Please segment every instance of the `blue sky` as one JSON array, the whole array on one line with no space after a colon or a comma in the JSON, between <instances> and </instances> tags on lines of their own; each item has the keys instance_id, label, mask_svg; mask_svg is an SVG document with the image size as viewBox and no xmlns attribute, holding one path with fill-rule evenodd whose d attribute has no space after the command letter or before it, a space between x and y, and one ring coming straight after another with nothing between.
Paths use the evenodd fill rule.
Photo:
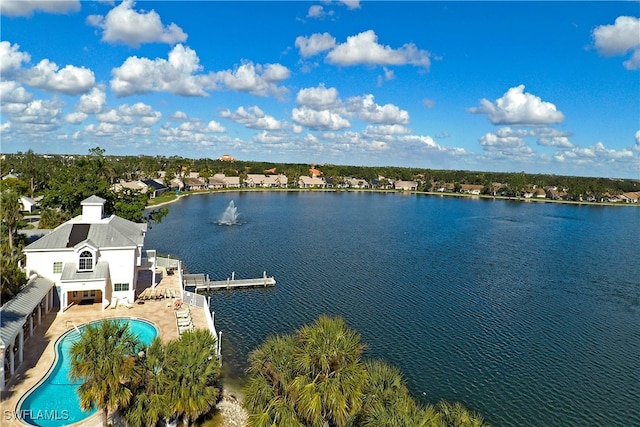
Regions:
<instances>
[{"instance_id":1,"label":"blue sky","mask_svg":"<svg viewBox=\"0 0 640 427\"><path fill-rule=\"evenodd\" d=\"M4 154L32 149L37 153L84 153L98 145L111 155L156 155L217 158L226 153L243 160L503 171L571 175L640 178L640 2L451 2L321 1L314 2L180 1L4 1L0 3L1 25L0 58L1 150Z\"/></svg>"}]
</instances>

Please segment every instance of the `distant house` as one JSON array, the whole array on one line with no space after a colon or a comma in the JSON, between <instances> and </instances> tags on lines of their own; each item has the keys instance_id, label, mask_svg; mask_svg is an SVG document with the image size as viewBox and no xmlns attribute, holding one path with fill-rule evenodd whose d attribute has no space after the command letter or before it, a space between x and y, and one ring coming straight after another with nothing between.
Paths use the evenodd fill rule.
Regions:
<instances>
[{"instance_id":1,"label":"distant house","mask_svg":"<svg viewBox=\"0 0 640 427\"><path fill-rule=\"evenodd\" d=\"M561 190L553 189L557 187L551 187L552 189L550 189L546 190L546 194L547 198L554 200L563 200L567 198L568 194L565 190Z\"/></svg>"},{"instance_id":2,"label":"distant house","mask_svg":"<svg viewBox=\"0 0 640 427\"><path fill-rule=\"evenodd\" d=\"M240 188L240 177L236 176L228 176L230 177L225 177L227 183L227 187L230 188Z\"/></svg>"},{"instance_id":3,"label":"distant house","mask_svg":"<svg viewBox=\"0 0 640 427\"><path fill-rule=\"evenodd\" d=\"M234 162L235 160L235 158L234 158L228 154L225 153L222 157L218 158L218 160L228 162Z\"/></svg>"},{"instance_id":4,"label":"distant house","mask_svg":"<svg viewBox=\"0 0 640 427\"><path fill-rule=\"evenodd\" d=\"M215 174L211 177L209 177L208 182L208 187L212 189L220 189L227 188L227 183L226 178L224 174L218 173L219 174Z\"/></svg>"},{"instance_id":5,"label":"distant house","mask_svg":"<svg viewBox=\"0 0 640 427\"><path fill-rule=\"evenodd\" d=\"M286 188L288 185L288 178L284 174L274 175L248 174L246 179L244 181L244 186L254 188L256 187L271 188Z\"/></svg>"},{"instance_id":6,"label":"distant house","mask_svg":"<svg viewBox=\"0 0 640 427\"><path fill-rule=\"evenodd\" d=\"M33 212L33 211L37 205L37 201L29 197L25 196L21 196L20 198L21 206L22 204L22 208L21 210L25 212Z\"/></svg>"},{"instance_id":7,"label":"distant house","mask_svg":"<svg viewBox=\"0 0 640 427\"><path fill-rule=\"evenodd\" d=\"M537 188L534 192L534 197L537 198L546 198L546 194L545 190L541 188Z\"/></svg>"},{"instance_id":8,"label":"distant house","mask_svg":"<svg viewBox=\"0 0 640 427\"><path fill-rule=\"evenodd\" d=\"M115 191L121 191L124 189L128 189L141 192L146 193L150 196L148 197L154 198L165 192L170 189L160 182L156 180L149 179L147 180L123 181L113 184L111 188Z\"/></svg>"},{"instance_id":9,"label":"distant house","mask_svg":"<svg viewBox=\"0 0 640 427\"><path fill-rule=\"evenodd\" d=\"M191 177L191 176L183 179L185 191L202 190L207 188L207 185L201 178L197 177Z\"/></svg>"},{"instance_id":10,"label":"distant house","mask_svg":"<svg viewBox=\"0 0 640 427\"><path fill-rule=\"evenodd\" d=\"M323 174L322 173L321 171L313 167L309 169L309 175L312 177L319 177Z\"/></svg>"},{"instance_id":11,"label":"distant house","mask_svg":"<svg viewBox=\"0 0 640 427\"><path fill-rule=\"evenodd\" d=\"M419 184L415 181L405 181L399 180L393 182L393 185L396 190L407 191L416 191Z\"/></svg>"},{"instance_id":12,"label":"distant house","mask_svg":"<svg viewBox=\"0 0 640 427\"><path fill-rule=\"evenodd\" d=\"M467 184L460 184L460 192L463 193L474 195L480 195L484 187L483 185Z\"/></svg>"},{"instance_id":13,"label":"distant house","mask_svg":"<svg viewBox=\"0 0 640 427\"><path fill-rule=\"evenodd\" d=\"M639 197L639 196L638 192L626 192L628 193L623 193L620 197L624 203L638 203Z\"/></svg>"},{"instance_id":14,"label":"distant house","mask_svg":"<svg viewBox=\"0 0 640 427\"><path fill-rule=\"evenodd\" d=\"M364 179L352 178L346 178L345 182L349 188L362 189L370 188L370 184L365 180Z\"/></svg>"},{"instance_id":15,"label":"distant house","mask_svg":"<svg viewBox=\"0 0 640 427\"><path fill-rule=\"evenodd\" d=\"M262 174L247 174L246 178L243 182L245 187L253 188L258 187L263 187L263 183L266 178L266 175Z\"/></svg>"},{"instance_id":16,"label":"distant house","mask_svg":"<svg viewBox=\"0 0 640 427\"><path fill-rule=\"evenodd\" d=\"M449 183L442 182L434 184L434 191L439 192L453 192L455 189L455 184L453 183Z\"/></svg>"},{"instance_id":17,"label":"distant house","mask_svg":"<svg viewBox=\"0 0 640 427\"><path fill-rule=\"evenodd\" d=\"M147 225L133 222L114 215L104 216L105 200L96 196L92 196L82 201L82 214L68 221L25 248L26 261L25 265L28 276L35 274L54 283L58 294L61 313L70 305L85 302L99 303L103 310L115 298L125 298L133 302L138 281L138 273L142 270L151 270L151 275L155 275L155 254L149 256L143 249Z\"/></svg>"},{"instance_id":18,"label":"distant house","mask_svg":"<svg viewBox=\"0 0 640 427\"><path fill-rule=\"evenodd\" d=\"M305 176L300 176L298 182L298 188L326 188L326 183L322 178Z\"/></svg>"},{"instance_id":19,"label":"distant house","mask_svg":"<svg viewBox=\"0 0 640 427\"><path fill-rule=\"evenodd\" d=\"M287 176L282 174L276 175L268 175L263 182L263 187L276 188L284 188L288 187L288 180Z\"/></svg>"},{"instance_id":20,"label":"distant house","mask_svg":"<svg viewBox=\"0 0 640 427\"><path fill-rule=\"evenodd\" d=\"M150 198L154 198L160 195L169 190L164 184L157 180L151 179L140 181L147 186L146 191Z\"/></svg>"}]
</instances>

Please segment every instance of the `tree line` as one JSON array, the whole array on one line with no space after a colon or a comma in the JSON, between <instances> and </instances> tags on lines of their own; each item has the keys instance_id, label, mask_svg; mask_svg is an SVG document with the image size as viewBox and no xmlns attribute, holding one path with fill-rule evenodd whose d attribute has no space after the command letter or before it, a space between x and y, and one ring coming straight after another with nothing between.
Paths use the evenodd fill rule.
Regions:
<instances>
[{"instance_id":1,"label":"tree line","mask_svg":"<svg viewBox=\"0 0 640 427\"><path fill-rule=\"evenodd\" d=\"M330 177L336 180L347 177L364 179L371 183L381 176L391 180L418 180L421 184L419 191L429 191L433 183L445 183L483 185L488 191L494 183L507 184L507 188L514 192L521 192L528 188L554 186L567 189L570 197L589 194L600 195L607 193L613 195L640 190L640 181L594 177L565 176L552 174L529 174L522 172L500 172L457 170L443 170L423 168L387 166L365 166L322 164L301 164L236 160L232 162L206 158L193 159L176 156L106 156L104 150L97 147L90 150L88 155L37 155L32 150L26 153L6 154L0 168L5 174L11 171L20 177L26 194L42 194L51 189L61 180L70 181L64 172L80 172L93 169L108 186L116 182L158 177L158 171L165 171L165 185L182 173L197 172L205 179L217 173L223 173L227 176L245 176L249 173L263 173L274 170L285 175L294 182L301 176L308 176L310 166L321 170L324 177Z\"/></svg>"}]
</instances>

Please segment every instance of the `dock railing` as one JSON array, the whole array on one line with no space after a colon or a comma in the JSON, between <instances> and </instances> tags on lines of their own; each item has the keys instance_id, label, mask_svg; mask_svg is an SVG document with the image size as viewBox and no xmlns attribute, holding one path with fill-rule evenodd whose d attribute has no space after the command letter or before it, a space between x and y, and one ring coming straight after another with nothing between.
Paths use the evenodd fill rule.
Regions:
<instances>
[{"instance_id":1,"label":"dock railing","mask_svg":"<svg viewBox=\"0 0 640 427\"><path fill-rule=\"evenodd\" d=\"M221 349L221 337L222 333L216 331L214 319L215 313L212 313L210 307L210 299L195 292L188 291L184 288L187 284L189 276L201 276L199 275L183 275L181 267L177 269L179 282L183 284L182 289L182 301L188 305L201 308L204 312L207 325L210 331L217 340L217 345L216 352L222 364Z\"/></svg>"},{"instance_id":2,"label":"dock railing","mask_svg":"<svg viewBox=\"0 0 640 427\"><path fill-rule=\"evenodd\" d=\"M180 264L181 264L179 259L171 258L156 256L156 266L161 267L170 268L178 270L180 269Z\"/></svg>"}]
</instances>

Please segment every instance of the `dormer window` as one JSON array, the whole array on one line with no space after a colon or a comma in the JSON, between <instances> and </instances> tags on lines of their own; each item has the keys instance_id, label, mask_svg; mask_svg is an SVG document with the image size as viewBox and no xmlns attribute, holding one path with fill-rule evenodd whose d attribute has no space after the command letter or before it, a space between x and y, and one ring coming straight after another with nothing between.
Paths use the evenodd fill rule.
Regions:
<instances>
[{"instance_id":1,"label":"dormer window","mask_svg":"<svg viewBox=\"0 0 640 427\"><path fill-rule=\"evenodd\" d=\"M78 271L92 271L93 269L93 256L91 252L87 251L84 251L80 254L78 266Z\"/></svg>"}]
</instances>

